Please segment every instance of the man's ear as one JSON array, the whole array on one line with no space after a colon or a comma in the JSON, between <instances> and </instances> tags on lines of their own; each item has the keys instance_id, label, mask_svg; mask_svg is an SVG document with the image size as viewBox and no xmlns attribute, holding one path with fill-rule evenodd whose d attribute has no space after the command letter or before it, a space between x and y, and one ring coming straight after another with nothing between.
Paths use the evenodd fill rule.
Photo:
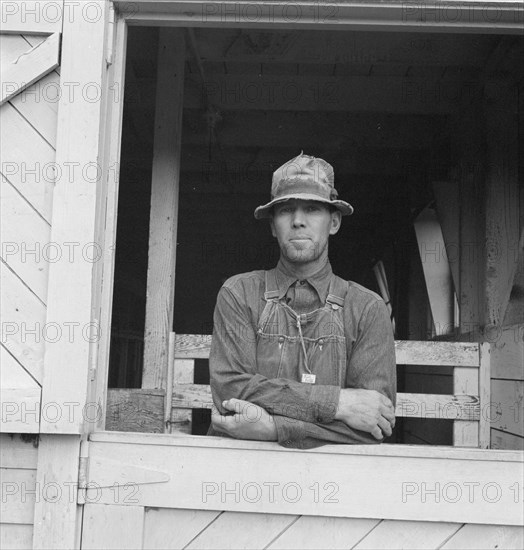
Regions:
<instances>
[{"instance_id":1,"label":"man's ear","mask_svg":"<svg viewBox=\"0 0 524 550\"><path fill-rule=\"evenodd\" d=\"M331 225L330 229L329 234L332 235L336 234L339 230L341 226L341 220L342 216L341 211L337 210L331 213Z\"/></svg>"},{"instance_id":2,"label":"man's ear","mask_svg":"<svg viewBox=\"0 0 524 550\"><path fill-rule=\"evenodd\" d=\"M269 219L270 226L272 235L274 237L276 237L276 233L274 223L272 215Z\"/></svg>"}]
</instances>

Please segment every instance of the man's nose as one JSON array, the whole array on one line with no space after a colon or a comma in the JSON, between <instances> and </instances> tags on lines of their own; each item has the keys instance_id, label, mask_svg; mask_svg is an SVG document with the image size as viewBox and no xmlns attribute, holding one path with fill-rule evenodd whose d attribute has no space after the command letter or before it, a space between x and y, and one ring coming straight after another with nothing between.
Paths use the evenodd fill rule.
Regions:
<instances>
[{"instance_id":1,"label":"man's nose","mask_svg":"<svg viewBox=\"0 0 524 550\"><path fill-rule=\"evenodd\" d=\"M305 224L305 215L302 209L296 209L293 214L292 222L294 227L299 226L304 226Z\"/></svg>"}]
</instances>

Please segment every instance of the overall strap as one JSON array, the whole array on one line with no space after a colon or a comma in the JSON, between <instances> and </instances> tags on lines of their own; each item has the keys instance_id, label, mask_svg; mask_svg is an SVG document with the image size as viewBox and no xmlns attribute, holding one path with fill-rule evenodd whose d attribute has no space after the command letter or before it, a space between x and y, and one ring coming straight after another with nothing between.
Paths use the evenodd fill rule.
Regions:
<instances>
[{"instance_id":1,"label":"overall strap","mask_svg":"<svg viewBox=\"0 0 524 550\"><path fill-rule=\"evenodd\" d=\"M279 293L277 281L276 276L276 268L271 270L265 271L265 286L264 299L267 301L278 299Z\"/></svg>"},{"instance_id":2,"label":"overall strap","mask_svg":"<svg viewBox=\"0 0 524 550\"><path fill-rule=\"evenodd\" d=\"M335 309L337 309L344 306L345 298L348 288L348 282L335 275L333 275L332 279L330 284L329 291L326 301L328 303Z\"/></svg>"}]
</instances>

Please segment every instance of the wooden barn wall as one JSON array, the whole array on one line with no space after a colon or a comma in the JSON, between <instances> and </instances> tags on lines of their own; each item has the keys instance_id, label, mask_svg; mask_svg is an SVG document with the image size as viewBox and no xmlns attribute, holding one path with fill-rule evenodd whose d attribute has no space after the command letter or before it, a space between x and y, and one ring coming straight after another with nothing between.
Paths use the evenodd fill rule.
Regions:
<instances>
[{"instance_id":1,"label":"wooden barn wall","mask_svg":"<svg viewBox=\"0 0 524 550\"><path fill-rule=\"evenodd\" d=\"M23 549L32 548L34 514L34 510L36 498L36 481L37 455L36 436L25 436L5 434L0 434L0 475L2 487L2 496L0 504L0 548L7 550Z\"/></svg>"},{"instance_id":2,"label":"wooden barn wall","mask_svg":"<svg viewBox=\"0 0 524 550\"><path fill-rule=\"evenodd\" d=\"M48 272L50 262L61 252L49 244L53 188L55 180L55 157L59 80L59 71L56 69L0 106L1 126L0 144L2 160L1 181L2 210L1 215L2 246L1 255L2 299L2 339L0 345L4 368L2 372L2 388L4 392L14 389L18 391L18 402L10 403L2 430L31 432L38 431L38 412L43 372L44 347L46 336L46 315ZM4 76L17 60L45 40L43 35L0 35L1 70ZM27 405L26 411L22 411L20 405L23 400Z\"/></svg>"},{"instance_id":3,"label":"wooden barn wall","mask_svg":"<svg viewBox=\"0 0 524 550\"><path fill-rule=\"evenodd\" d=\"M115 505L85 504L82 546L84 550L111 549L226 549L315 549L319 548L340 549L435 549L440 548L448 550L487 548L521 549L523 542L521 527L453 523L308 516L277 514L161 508Z\"/></svg>"},{"instance_id":4,"label":"wooden barn wall","mask_svg":"<svg viewBox=\"0 0 524 550\"><path fill-rule=\"evenodd\" d=\"M27 436L14 433L0 433L0 471L2 486L2 497L0 505L0 549L31 548L33 543L33 526L37 493L35 493L38 452L36 435L28 435L39 431L40 404L45 344L46 337L54 338L56 333L46 332L48 270L50 263L61 251L49 244L50 237L53 190L56 175L55 156L60 75L57 68L0 106L1 202L1 297L2 337L0 345L2 404L2 432L27 432ZM0 35L0 56L2 75L17 60L46 40L47 36L28 34Z\"/></svg>"}]
</instances>

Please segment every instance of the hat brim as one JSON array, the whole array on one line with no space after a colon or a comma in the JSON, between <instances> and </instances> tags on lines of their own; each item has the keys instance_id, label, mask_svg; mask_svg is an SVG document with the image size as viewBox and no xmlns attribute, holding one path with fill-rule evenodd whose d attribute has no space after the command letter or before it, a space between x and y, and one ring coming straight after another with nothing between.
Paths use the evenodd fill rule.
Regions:
<instances>
[{"instance_id":1,"label":"hat brim","mask_svg":"<svg viewBox=\"0 0 524 550\"><path fill-rule=\"evenodd\" d=\"M292 194L277 198L264 205L257 207L254 212L254 217L257 219L269 218L271 209L275 204L285 202L291 199L309 200L311 201L320 202L334 206L344 215L351 215L354 210L350 204L341 200L334 200L324 199L315 194L297 193L299 194Z\"/></svg>"}]
</instances>

